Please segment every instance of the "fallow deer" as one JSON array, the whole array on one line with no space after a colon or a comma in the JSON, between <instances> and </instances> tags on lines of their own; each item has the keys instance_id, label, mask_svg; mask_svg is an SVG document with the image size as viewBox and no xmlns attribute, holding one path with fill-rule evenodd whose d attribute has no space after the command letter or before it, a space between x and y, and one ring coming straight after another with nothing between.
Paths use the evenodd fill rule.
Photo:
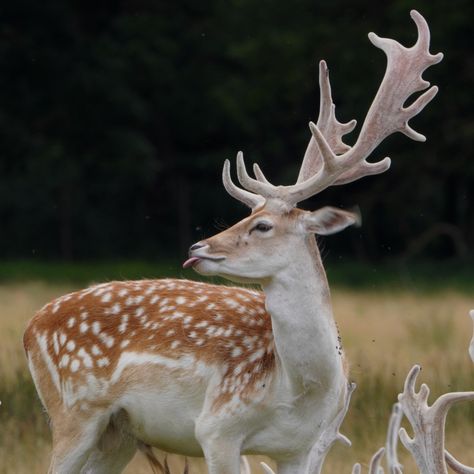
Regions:
<instances>
[{"instance_id":1,"label":"fallow deer","mask_svg":"<svg viewBox=\"0 0 474 474\"><path fill-rule=\"evenodd\" d=\"M296 184L289 186L273 186L255 164L255 180L247 174L241 152L237 157L237 171L242 190L231 181L229 160L224 164L223 183L229 194L253 209L251 215L218 235L190 246L190 258L183 264L204 275L219 275L234 281L261 285L263 293L250 289L220 286L182 280L156 280L106 283L60 297L43 307L30 322L23 338L29 367L40 398L51 420L53 448L50 472L57 474L121 472L138 447L153 446L172 452L205 457L210 474L239 474L240 453L264 454L276 459L279 474L305 473L312 449L343 407L349 390L342 350L332 312L328 285L314 235L328 235L359 221L357 214L327 207L310 213L296 208L297 204L329 187L386 171L390 165L389 157L373 164L365 160L384 138L398 131L419 142L426 139L407 125L409 120L423 109L438 92L432 86L406 107L405 102L415 93L428 88L429 83L420 77L426 68L441 61L442 55L429 53L429 30L425 19L416 11L410 12L419 32L416 45L408 49L395 41L369 33L369 40L387 55L387 70L353 147L344 144L341 137L354 129L356 122L340 123L335 117L326 62L320 62L321 108L317 124L309 123L312 134Z\"/></svg>"}]
</instances>

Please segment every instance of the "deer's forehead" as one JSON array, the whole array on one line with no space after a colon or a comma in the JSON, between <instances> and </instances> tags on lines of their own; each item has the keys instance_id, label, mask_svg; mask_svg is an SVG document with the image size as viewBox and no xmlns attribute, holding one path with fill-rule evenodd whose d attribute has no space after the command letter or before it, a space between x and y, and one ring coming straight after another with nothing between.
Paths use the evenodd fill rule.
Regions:
<instances>
[{"instance_id":1,"label":"deer's forehead","mask_svg":"<svg viewBox=\"0 0 474 474\"><path fill-rule=\"evenodd\" d=\"M252 226L259 222L266 221L275 225L280 224L283 226L293 224L304 211L297 209L293 209L287 212L277 212L264 208L243 219L232 227L235 228L247 228Z\"/></svg>"}]
</instances>

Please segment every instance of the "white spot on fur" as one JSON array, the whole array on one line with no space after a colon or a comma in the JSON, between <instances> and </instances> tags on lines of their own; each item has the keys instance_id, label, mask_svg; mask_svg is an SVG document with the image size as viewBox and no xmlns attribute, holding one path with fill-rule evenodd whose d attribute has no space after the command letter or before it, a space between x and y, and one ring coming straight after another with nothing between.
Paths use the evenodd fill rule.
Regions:
<instances>
[{"instance_id":1,"label":"white spot on fur","mask_svg":"<svg viewBox=\"0 0 474 474\"><path fill-rule=\"evenodd\" d=\"M75 323L75 319L74 317L70 317L68 321L67 326L68 328L72 328L73 327Z\"/></svg>"},{"instance_id":2,"label":"white spot on fur","mask_svg":"<svg viewBox=\"0 0 474 474\"><path fill-rule=\"evenodd\" d=\"M82 360L84 365L86 368L90 368L93 367L93 363L92 359L88 353L84 348L80 348L77 354Z\"/></svg>"},{"instance_id":3,"label":"white spot on fur","mask_svg":"<svg viewBox=\"0 0 474 474\"><path fill-rule=\"evenodd\" d=\"M259 359L264 355L264 350L263 348L258 350L251 355L249 359L250 362L254 362Z\"/></svg>"},{"instance_id":4,"label":"white spot on fur","mask_svg":"<svg viewBox=\"0 0 474 474\"><path fill-rule=\"evenodd\" d=\"M80 366L80 361L78 359L74 359L71 361L70 368L71 372L77 372Z\"/></svg>"},{"instance_id":5,"label":"white spot on fur","mask_svg":"<svg viewBox=\"0 0 474 474\"><path fill-rule=\"evenodd\" d=\"M186 298L182 296L178 296L176 299L176 304L178 305L182 305L186 302Z\"/></svg>"},{"instance_id":6,"label":"white spot on fur","mask_svg":"<svg viewBox=\"0 0 474 474\"><path fill-rule=\"evenodd\" d=\"M231 308L235 308L239 306L239 303L234 300L235 299L229 298L227 298L223 301L225 301L226 305L230 307Z\"/></svg>"},{"instance_id":7,"label":"white spot on fur","mask_svg":"<svg viewBox=\"0 0 474 474\"><path fill-rule=\"evenodd\" d=\"M105 357L98 359L97 362L98 367L105 367L109 365L109 359L106 357Z\"/></svg>"},{"instance_id":8,"label":"white spot on fur","mask_svg":"<svg viewBox=\"0 0 474 474\"><path fill-rule=\"evenodd\" d=\"M100 323L98 321L94 321L92 324L92 331L94 335L99 335L101 327Z\"/></svg>"},{"instance_id":9,"label":"white spot on fur","mask_svg":"<svg viewBox=\"0 0 474 474\"><path fill-rule=\"evenodd\" d=\"M99 339L109 348L113 347L115 341L113 337L104 332L101 332L99 335Z\"/></svg>"},{"instance_id":10,"label":"white spot on fur","mask_svg":"<svg viewBox=\"0 0 474 474\"><path fill-rule=\"evenodd\" d=\"M119 314L121 310L121 307L119 303L115 303L112 307L108 308L105 310L105 314Z\"/></svg>"},{"instance_id":11,"label":"white spot on fur","mask_svg":"<svg viewBox=\"0 0 474 474\"><path fill-rule=\"evenodd\" d=\"M72 351L75 349L76 345L74 341L73 340L69 340L66 345L67 350L71 352Z\"/></svg>"},{"instance_id":12,"label":"white spot on fur","mask_svg":"<svg viewBox=\"0 0 474 474\"><path fill-rule=\"evenodd\" d=\"M159 304L160 307L163 306L167 305L169 300L167 299L169 298L165 298L161 300Z\"/></svg>"},{"instance_id":13,"label":"white spot on fur","mask_svg":"<svg viewBox=\"0 0 474 474\"><path fill-rule=\"evenodd\" d=\"M242 353L242 349L238 346L237 346L233 348L231 355L233 357L237 357L241 355Z\"/></svg>"},{"instance_id":14,"label":"white spot on fur","mask_svg":"<svg viewBox=\"0 0 474 474\"><path fill-rule=\"evenodd\" d=\"M158 302L160 298L158 295L154 295L150 300L150 304L156 304L157 300Z\"/></svg>"},{"instance_id":15,"label":"white spot on fur","mask_svg":"<svg viewBox=\"0 0 474 474\"><path fill-rule=\"evenodd\" d=\"M107 292L102 296L101 300L103 303L107 303L111 301L112 297L112 293L111 292Z\"/></svg>"},{"instance_id":16,"label":"white spot on fur","mask_svg":"<svg viewBox=\"0 0 474 474\"><path fill-rule=\"evenodd\" d=\"M239 364L235 367L233 372L235 376L236 375L239 375L241 372L244 366L244 363L241 363Z\"/></svg>"},{"instance_id":17,"label":"white spot on fur","mask_svg":"<svg viewBox=\"0 0 474 474\"><path fill-rule=\"evenodd\" d=\"M69 363L70 356L68 354L64 354L61 359L59 365L60 368L64 367L68 367L67 366Z\"/></svg>"},{"instance_id":18,"label":"white spot on fur","mask_svg":"<svg viewBox=\"0 0 474 474\"><path fill-rule=\"evenodd\" d=\"M184 315L183 313L179 311L175 311L171 316L170 319L173 320L179 319L183 317Z\"/></svg>"},{"instance_id":19,"label":"white spot on fur","mask_svg":"<svg viewBox=\"0 0 474 474\"><path fill-rule=\"evenodd\" d=\"M120 346L122 349L128 346L130 342L129 340L125 340L121 342Z\"/></svg>"},{"instance_id":20,"label":"white spot on fur","mask_svg":"<svg viewBox=\"0 0 474 474\"><path fill-rule=\"evenodd\" d=\"M128 315L123 315L127 317L127 319L124 320L122 316L122 321L118 328L119 333L123 334L126 330L128 326L128 319Z\"/></svg>"},{"instance_id":21,"label":"white spot on fur","mask_svg":"<svg viewBox=\"0 0 474 474\"><path fill-rule=\"evenodd\" d=\"M87 322L83 321L82 323L81 321L80 328L80 332L83 333L87 332L88 328L89 328L89 324Z\"/></svg>"},{"instance_id":22,"label":"white spot on fur","mask_svg":"<svg viewBox=\"0 0 474 474\"><path fill-rule=\"evenodd\" d=\"M62 347L65 343L67 339L67 338L66 334L62 333L60 333L59 338L59 342Z\"/></svg>"},{"instance_id":23,"label":"white spot on fur","mask_svg":"<svg viewBox=\"0 0 474 474\"><path fill-rule=\"evenodd\" d=\"M56 331L55 331L52 338L53 340L53 346L55 354L59 354L59 349L58 336Z\"/></svg>"},{"instance_id":24,"label":"white spot on fur","mask_svg":"<svg viewBox=\"0 0 474 474\"><path fill-rule=\"evenodd\" d=\"M98 356L96 355L101 355L102 353L101 349L96 345L94 344L91 348L91 350L92 354Z\"/></svg>"}]
</instances>

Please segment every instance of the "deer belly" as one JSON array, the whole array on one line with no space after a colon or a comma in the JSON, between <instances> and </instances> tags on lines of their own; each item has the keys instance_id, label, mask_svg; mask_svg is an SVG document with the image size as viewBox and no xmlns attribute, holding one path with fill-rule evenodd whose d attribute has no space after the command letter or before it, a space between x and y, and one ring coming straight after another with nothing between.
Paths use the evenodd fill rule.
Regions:
<instances>
[{"instance_id":1,"label":"deer belly","mask_svg":"<svg viewBox=\"0 0 474 474\"><path fill-rule=\"evenodd\" d=\"M169 452L179 453L191 456L197 456L202 455L201 447L195 438L195 421L202 408L202 397L187 396L180 391L168 387L164 390L143 390L127 394L121 402L120 407L125 410L128 416L129 429L136 438L146 443Z\"/></svg>"},{"instance_id":2,"label":"deer belly","mask_svg":"<svg viewBox=\"0 0 474 474\"><path fill-rule=\"evenodd\" d=\"M209 381L208 374L199 373L180 369L176 370L160 365L154 365L149 367L141 373L137 380L133 372L127 376L127 387L117 404L118 409L122 409L126 412L131 433L138 439L146 443L169 452L173 452L193 456L202 456L202 451L195 437L195 422L202 410Z\"/></svg>"}]
</instances>

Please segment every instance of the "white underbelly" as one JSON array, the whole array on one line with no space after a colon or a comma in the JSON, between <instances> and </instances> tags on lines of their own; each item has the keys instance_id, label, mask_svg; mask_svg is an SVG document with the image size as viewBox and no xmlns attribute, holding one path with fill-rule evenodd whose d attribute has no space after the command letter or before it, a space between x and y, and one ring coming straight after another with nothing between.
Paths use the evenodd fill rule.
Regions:
<instances>
[{"instance_id":1,"label":"white underbelly","mask_svg":"<svg viewBox=\"0 0 474 474\"><path fill-rule=\"evenodd\" d=\"M124 409L128 416L129 431L139 440L165 451L191 456L202 456L201 448L195 437L195 422L203 408L204 394L194 392L184 393L169 387L165 391L147 390L134 391L126 394L120 402L120 408Z\"/></svg>"}]
</instances>

